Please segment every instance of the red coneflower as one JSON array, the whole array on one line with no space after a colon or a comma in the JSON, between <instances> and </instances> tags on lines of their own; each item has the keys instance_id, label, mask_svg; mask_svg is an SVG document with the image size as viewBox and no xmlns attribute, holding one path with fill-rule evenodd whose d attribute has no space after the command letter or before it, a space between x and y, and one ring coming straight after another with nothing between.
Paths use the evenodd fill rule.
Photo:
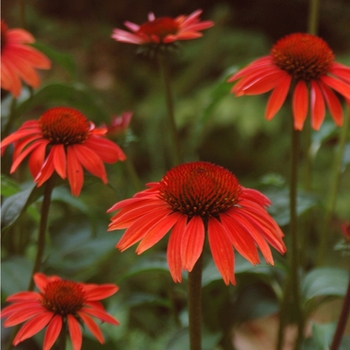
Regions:
<instances>
[{"instance_id":1,"label":"red coneflower","mask_svg":"<svg viewBox=\"0 0 350 350\"><path fill-rule=\"evenodd\" d=\"M113 284L104 284L100 285L79 283L62 279L57 276L46 276L41 273L34 274L34 280L39 292L20 292L10 296L5 300L11 304L3 309L1 313L1 318L7 318L4 323L4 327L11 327L26 322L21 328L14 339L13 344L14 346L38 333L47 326L44 339L43 348L45 350L51 349L61 332L68 328L74 350L80 350L82 345L82 336L81 325L85 324L87 327L100 343L104 343L104 337L99 327L91 316L98 318L103 322L107 322L114 325L119 325L118 321L106 312L100 300L109 297L117 292L119 288Z\"/></svg>"},{"instance_id":2,"label":"red coneflower","mask_svg":"<svg viewBox=\"0 0 350 350\"><path fill-rule=\"evenodd\" d=\"M111 138L115 137L126 132L127 128L128 128L132 118L133 114L133 112L129 111L125 111L120 115L116 116L112 116L109 124L102 124L101 127L103 127L107 128L107 136Z\"/></svg>"},{"instance_id":3,"label":"red coneflower","mask_svg":"<svg viewBox=\"0 0 350 350\"><path fill-rule=\"evenodd\" d=\"M35 42L34 37L28 32L22 29L17 28L13 29L9 29L4 21L1 19L1 88L10 91L13 96L17 97L20 95L22 84L21 79L33 88L37 88L40 84L40 79L35 69L48 69L52 66L50 60L43 54L29 45L27 45Z\"/></svg>"},{"instance_id":4,"label":"red coneflower","mask_svg":"<svg viewBox=\"0 0 350 350\"><path fill-rule=\"evenodd\" d=\"M199 38L203 34L199 32L214 25L213 21L200 21L199 17L202 12L200 9L187 16L182 15L175 18L167 17L156 18L153 13L150 13L148 17L148 22L141 25L138 25L127 21L123 23L131 32L115 28L111 37L117 41L128 43L141 45L150 44L165 44L172 43L179 40L187 40Z\"/></svg>"},{"instance_id":5,"label":"red coneflower","mask_svg":"<svg viewBox=\"0 0 350 350\"><path fill-rule=\"evenodd\" d=\"M302 130L309 107L309 92L310 94L311 124L313 129L318 130L322 125L325 115L327 105L334 120L338 126L342 126L343 113L341 104L333 89L350 102L350 68L334 61L334 54L325 41L314 35L303 33L295 33L280 39L273 47L269 55L256 60L246 67L234 74L228 81L231 82L239 80L231 91L238 96L260 94L273 90L269 98L265 116L267 120L271 120L282 106L290 89L294 90L292 103L295 129Z\"/></svg>"},{"instance_id":6,"label":"red coneflower","mask_svg":"<svg viewBox=\"0 0 350 350\"><path fill-rule=\"evenodd\" d=\"M234 269L234 248L244 257L253 264L260 263L257 247L260 249L267 263L274 263L268 243L281 253L287 251L282 240L283 234L274 220L270 217L265 208L271 203L264 195L255 190L245 188L239 184L236 178L231 172L220 166L201 161L179 165L167 172L160 182L147 184L150 188L135 194L132 198L120 201L110 208L108 212L119 210L117 214L112 217L108 230L127 229L116 247L122 251L140 241L135 253L140 254L154 245L171 230L167 251L167 256L170 273L175 282L182 282L182 270L191 271L202 252L206 233L214 261L226 284L235 284Z\"/></svg>"},{"instance_id":7,"label":"red coneflower","mask_svg":"<svg viewBox=\"0 0 350 350\"><path fill-rule=\"evenodd\" d=\"M104 163L113 163L119 160L123 161L127 158L118 145L105 138L107 128L95 128L94 124L88 121L84 115L75 109L67 107L56 107L48 110L37 120L26 121L18 130L3 140L0 145L2 153L9 144L14 143L13 163L10 172L14 172L24 159L29 155L29 169L35 181L39 187L51 177L55 170L62 179L68 178L72 195L79 196L84 180L83 168L101 179L104 183L108 183Z\"/></svg>"}]
</instances>

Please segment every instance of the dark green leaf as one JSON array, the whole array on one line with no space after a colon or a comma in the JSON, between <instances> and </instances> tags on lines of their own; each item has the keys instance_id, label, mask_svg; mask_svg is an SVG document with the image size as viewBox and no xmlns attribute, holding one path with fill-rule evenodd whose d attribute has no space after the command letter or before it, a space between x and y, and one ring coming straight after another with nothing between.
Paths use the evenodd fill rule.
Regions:
<instances>
[{"instance_id":1,"label":"dark green leaf","mask_svg":"<svg viewBox=\"0 0 350 350\"><path fill-rule=\"evenodd\" d=\"M321 268L317 268L309 272L305 277L302 282L302 296L305 303L310 302L313 298L317 297L336 296L341 297L345 295L349 279L349 273L345 270L339 268L323 267Z\"/></svg>"}]
</instances>

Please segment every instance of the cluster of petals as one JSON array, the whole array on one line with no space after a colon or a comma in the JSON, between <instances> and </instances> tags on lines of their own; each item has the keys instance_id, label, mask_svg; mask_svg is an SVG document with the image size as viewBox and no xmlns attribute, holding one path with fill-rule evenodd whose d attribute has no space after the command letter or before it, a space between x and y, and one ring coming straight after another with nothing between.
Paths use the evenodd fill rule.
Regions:
<instances>
[{"instance_id":1,"label":"cluster of petals","mask_svg":"<svg viewBox=\"0 0 350 350\"><path fill-rule=\"evenodd\" d=\"M100 126L106 128L107 128L107 136L111 138L112 138L124 133L128 128L132 118L133 114L133 112L129 111L125 111L120 115L116 116L112 116L109 124L104 124Z\"/></svg>"},{"instance_id":2,"label":"cluster of petals","mask_svg":"<svg viewBox=\"0 0 350 350\"><path fill-rule=\"evenodd\" d=\"M258 247L267 263L274 264L269 244L279 252L283 254L286 250L283 240L283 233L271 216L267 213L266 208L270 203L268 198L256 190L245 188L239 184L233 174L221 167L207 162L194 162L180 165L167 172L162 181L148 184L149 188L137 193L131 198L120 201L110 208L108 212L118 211L111 219L108 231L127 229L116 246L121 252L140 241L135 253L140 254L154 245L159 241L171 230L167 248L167 257L169 269L174 282L182 282L182 270L191 271L202 253L207 235L213 259L226 284L235 284L234 267L234 249L254 265L260 262L258 251ZM165 199L163 194L164 186L177 191L171 200L172 205ZM180 177L189 172L188 180L177 182L176 177ZM227 198L232 198L236 204L230 206L226 206ZM198 213L186 214L186 210L198 209ZM199 212L200 207L209 208L207 213ZM218 188L211 187L209 183L220 184ZM175 173L174 181L168 178ZM208 173L209 182L206 182L206 173ZM219 202L224 204L218 207ZM202 179L197 177L203 175Z\"/></svg>"},{"instance_id":3,"label":"cluster of petals","mask_svg":"<svg viewBox=\"0 0 350 350\"><path fill-rule=\"evenodd\" d=\"M36 89L40 84L40 79L36 69L50 69L51 63L49 59L43 54L28 44L34 43L35 41L34 37L26 30L18 28L8 29L6 23L1 19L1 88L10 92L13 96L18 97L20 94L22 86L21 79L30 86Z\"/></svg>"},{"instance_id":4,"label":"cluster of petals","mask_svg":"<svg viewBox=\"0 0 350 350\"><path fill-rule=\"evenodd\" d=\"M28 120L15 132L4 139L0 145L2 154L7 146L14 143L13 161L10 172L14 172L27 156L29 159L29 169L38 187L45 183L53 174L55 170L62 179L68 178L72 194L76 196L80 194L84 181L84 168L89 172L102 180L104 184L108 182L104 163L112 163L125 160L126 156L118 145L105 137L107 128L96 128L92 122L87 121L86 117L75 109L67 107L55 107L46 111L39 120ZM58 137L58 140L52 140L53 136ZM65 140L70 138L70 142L66 144ZM45 134L46 128L50 135ZM84 139L80 139L82 132Z\"/></svg>"},{"instance_id":5,"label":"cluster of petals","mask_svg":"<svg viewBox=\"0 0 350 350\"><path fill-rule=\"evenodd\" d=\"M18 325L25 322L14 338L13 343L14 346L36 334L46 327L43 345L43 350L50 350L56 341L63 327L67 326L72 343L73 350L80 350L82 345L82 335L81 324L85 324L100 343L104 343L104 337L98 325L91 316L113 325L119 325L118 321L106 312L100 300L110 297L118 291L118 287L113 284L104 284L100 285L79 283L70 281L63 280L58 276L47 276L42 273L35 273L34 280L39 292L28 291L24 292L20 292L9 296L6 300L10 305L6 306L1 312L1 317L6 319L4 322L4 327L10 327ZM57 311L53 311L56 307Z\"/></svg>"},{"instance_id":6,"label":"cluster of petals","mask_svg":"<svg viewBox=\"0 0 350 350\"><path fill-rule=\"evenodd\" d=\"M167 17L156 18L153 13L149 13L148 18L148 22L140 25L127 21L123 23L131 32L119 29L114 29L111 37L117 41L122 42L140 45L155 43L156 44L163 44L172 43L179 40L186 40L195 39L201 37L202 35L201 31L211 27L215 24L211 21L200 21L199 17L202 12L200 9L187 16L182 15L175 18Z\"/></svg>"},{"instance_id":7,"label":"cluster of petals","mask_svg":"<svg viewBox=\"0 0 350 350\"><path fill-rule=\"evenodd\" d=\"M281 108L290 90L292 94L292 103L294 126L295 130L302 130L309 108L311 112L311 124L313 129L319 130L324 120L327 106L336 124L341 127L343 119L343 109L337 93L342 96L350 105L350 68L334 61L334 55L326 43L319 37L304 33L293 33L279 40L272 49L270 54L256 60L230 77L228 82L238 81L231 90L236 96L261 94L272 90L267 104L265 116L267 120L271 120Z\"/></svg>"}]
</instances>

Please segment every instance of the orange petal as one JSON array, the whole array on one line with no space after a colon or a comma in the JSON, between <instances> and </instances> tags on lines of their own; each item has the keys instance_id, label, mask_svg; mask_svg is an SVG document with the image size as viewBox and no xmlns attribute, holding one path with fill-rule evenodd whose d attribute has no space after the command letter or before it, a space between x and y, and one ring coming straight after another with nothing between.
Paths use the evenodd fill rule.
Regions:
<instances>
[{"instance_id":1,"label":"orange petal","mask_svg":"<svg viewBox=\"0 0 350 350\"><path fill-rule=\"evenodd\" d=\"M219 221L214 218L210 218L208 221L208 235L209 243L213 259L219 271L223 278L225 284L228 285L230 282L235 285L236 283L234 273L234 255L232 245L226 234L226 231L223 226Z\"/></svg>"},{"instance_id":2,"label":"orange petal","mask_svg":"<svg viewBox=\"0 0 350 350\"><path fill-rule=\"evenodd\" d=\"M306 83L302 80L299 80L296 85L294 91L292 104L294 120L294 126L295 130L302 130L305 120L307 116L308 106L308 92Z\"/></svg>"},{"instance_id":3,"label":"orange petal","mask_svg":"<svg viewBox=\"0 0 350 350\"><path fill-rule=\"evenodd\" d=\"M325 103L323 95L321 90L317 82L313 80L311 82L311 120L312 128L316 130L319 130L324 120L325 116Z\"/></svg>"},{"instance_id":4,"label":"orange petal","mask_svg":"<svg viewBox=\"0 0 350 350\"><path fill-rule=\"evenodd\" d=\"M55 315L52 319L48 326L46 331L45 334L43 345L43 350L50 350L53 345L57 339L59 335L62 328L62 316L60 315Z\"/></svg>"}]
</instances>

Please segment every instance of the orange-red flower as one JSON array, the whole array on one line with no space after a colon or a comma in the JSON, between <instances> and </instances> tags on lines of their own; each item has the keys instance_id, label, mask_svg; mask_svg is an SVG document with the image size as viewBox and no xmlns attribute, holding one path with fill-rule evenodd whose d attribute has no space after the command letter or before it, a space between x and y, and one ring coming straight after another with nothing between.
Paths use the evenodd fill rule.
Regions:
<instances>
[{"instance_id":1,"label":"orange-red flower","mask_svg":"<svg viewBox=\"0 0 350 350\"><path fill-rule=\"evenodd\" d=\"M1 88L10 91L13 96L17 97L20 95L22 84L21 79L33 88L37 88L40 84L40 79L35 69L48 69L52 66L50 60L43 54L29 45L27 45L35 42L34 37L28 32L22 29L17 28L13 29L9 29L4 21L1 19Z\"/></svg>"},{"instance_id":2,"label":"orange-red flower","mask_svg":"<svg viewBox=\"0 0 350 350\"><path fill-rule=\"evenodd\" d=\"M201 37L202 35L201 31L213 26L215 24L211 21L200 21L199 17L202 12L201 10L197 10L188 16L182 15L175 18L167 17L156 18L153 13L149 13L148 18L148 22L143 23L141 26L127 21L123 23L131 32L119 29L114 29L111 37L117 41L128 43L141 45L150 44L168 44L180 40L186 40L195 39Z\"/></svg>"},{"instance_id":3,"label":"orange-red flower","mask_svg":"<svg viewBox=\"0 0 350 350\"><path fill-rule=\"evenodd\" d=\"M0 145L3 153L8 144L14 143L13 163L10 172L14 172L24 159L29 155L29 169L35 181L39 187L51 177L55 170L62 179L68 178L72 195L79 196L84 180L83 168L101 179L103 183L107 183L107 177L104 163L113 163L119 160L123 161L127 158L118 145L105 138L107 128L95 128L94 124L88 121L84 115L75 109L66 107L56 107L48 110L37 120L26 121L18 130L3 140Z\"/></svg>"},{"instance_id":4,"label":"orange-red flower","mask_svg":"<svg viewBox=\"0 0 350 350\"><path fill-rule=\"evenodd\" d=\"M245 188L239 184L235 176L229 171L222 167L206 162L193 162L176 166L166 173L160 182L147 184L150 188L135 194L132 198L120 201L110 208L108 212L118 210L117 214L112 217L109 230L127 229L116 246L121 252L140 241L135 253L140 254L154 245L171 230L167 251L167 258L170 272L175 282L182 282L182 270L191 271L202 252L206 235L207 235L213 259L226 284L235 284L234 267L234 248L244 257L253 264L260 263L257 247L260 249L267 263L273 264L274 262L268 243L281 253L287 251L282 240L283 234L274 220L270 217L265 208L270 204L269 199L256 190Z\"/></svg>"},{"instance_id":5,"label":"orange-red flower","mask_svg":"<svg viewBox=\"0 0 350 350\"><path fill-rule=\"evenodd\" d=\"M107 322L114 325L119 325L118 321L106 312L100 300L109 297L117 292L119 288L113 284L104 284L100 285L79 283L62 279L57 276L46 276L41 273L34 274L34 280L39 292L20 292L9 296L6 300L10 305L5 307L1 313L1 317L6 319L4 323L4 327L11 327L26 322L19 331L13 341L14 346L40 332L43 328L47 327L44 338L43 349L47 350L51 349L58 337L61 331L65 332L67 326L74 350L80 350L82 345L82 331L80 325L84 323L87 327L100 343L104 343L104 337L99 327L91 316L98 318L103 322Z\"/></svg>"},{"instance_id":6,"label":"orange-red flower","mask_svg":"<svg viewBox=\"0 0 350 350\"><path fill-rule=\"evenodd\" d=\"M318 130L324 121L327 106L337 126L342 126L343 116L342 106L335 92L343 96L346 100L350 102L350 68L339 63L335 62L333 53L325 41L314 35L302 33L295 33L280 39L273 47L269 55L258 59L233 75L228 81L231 82L239 80L231 90L236 96L260 94L273 90L269 98L265 116L267 120L271 120L283 105L289 91L293 91L292 105L294 120L294 129L302 130L308 111L310 98L311 124L313 129Z\"/></svg>"}]
</instances>

